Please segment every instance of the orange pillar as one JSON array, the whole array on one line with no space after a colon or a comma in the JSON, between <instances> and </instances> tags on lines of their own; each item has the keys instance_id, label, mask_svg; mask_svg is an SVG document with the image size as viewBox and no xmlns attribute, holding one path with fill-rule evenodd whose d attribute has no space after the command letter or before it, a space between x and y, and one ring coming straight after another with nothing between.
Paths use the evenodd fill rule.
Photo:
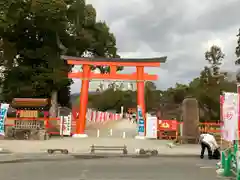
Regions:
<instances>
[{"instance_id":1,"label":"orange pillar","mask_svg":"<svg viewBox=\"0 0 240 180\"><path fill-rule=\"evenodd\" d=\"M86 133L85 135L86 116L87 107L88 101L88 93L89 83L90 67L89 65L85 65L84 63L83 68L83 76L81 88L80 97L80 101L79 118L77 119L76 126L76 134L72 136L79 137L87 137Z\"/></svg>"},{"instance_id":2,"label":"orange pillar","mask_svg":"<svg viewBox=\"0 0 240 180\"><path fill-rule=\"evenodd\" d=\"M142 66L137 66L137 80L138 78L137 83L137 104L141 107L144 120L145 120L144 127L144 133L146 136L146 121L145 110L145 106L144 89L144 79L143 81L144 75L144 67Z\"/></svg>"}]
</instances>

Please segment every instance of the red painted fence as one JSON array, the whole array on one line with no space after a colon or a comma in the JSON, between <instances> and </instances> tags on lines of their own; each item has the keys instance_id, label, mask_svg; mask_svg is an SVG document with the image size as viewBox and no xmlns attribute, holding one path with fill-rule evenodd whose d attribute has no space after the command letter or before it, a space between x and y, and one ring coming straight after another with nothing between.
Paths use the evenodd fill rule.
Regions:
<instances>
[{"instance_id":1,"label":"red painted fence","mask_svg":"<svg viewBox=\"0 0 240 180\"><path fill-rule=\"evenodd\" d=\"M28 121L28 124L34 123L35 120L42 121L44 121L44 125L49 134L55 135L59 135L60 133L60 127L61 121L59 117L55 118L44 117L40 118L41 117L27 117L23 118L17 117L12 117L10 118L8 117L5 122L5 127L10 126L14 127L17 125L13 122L16 120L24 121ZM97 111L91 110L93 109L88 109L86 116L87 126L88 124L101 123L105 123L111 121L119 120L122 118L121 114L117 113L105 112ZM78 112L73 109L72 114L71 120L72 122L72 132L74 128L75 130L76 122L76 121L78 117ZM63 127L64 129L64 124Z\"/></svg>"},{"instance_id":2,"label":"red painted fence","mask_svg":"<svg viewBox=\"0 0 240 180\"><path fill-rule=\"evenodd\" d=\"M158 138L163 139L175 139L182 134L181 131L182 131L183 123L184 122L177 122L177 120L158 120ZM208 133L219 134L221 133L221 129L222 123L219 123L206 122L202 123L199 123L199 129L200 133Z\"/></svg>"}]
</instances>

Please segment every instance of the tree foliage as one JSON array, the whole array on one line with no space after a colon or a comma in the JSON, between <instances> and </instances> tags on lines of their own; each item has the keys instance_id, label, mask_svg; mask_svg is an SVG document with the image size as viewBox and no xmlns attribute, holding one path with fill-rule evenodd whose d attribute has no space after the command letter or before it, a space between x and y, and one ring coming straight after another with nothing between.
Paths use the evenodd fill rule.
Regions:
<instances>
[{"instance_id":1,"label":"tree foliage","mask_svg":"<svg viewBox=\"0 0 240 180\"><path fill-rule=\"evenodd\" d=\"M237 39L238 37L237 45L235 50L235 54L237 58L237 60L235 62L236 65L240 65L240 29L238 30ZM240 73L239 68L236 75L236 78L239 83L240 81Z\"/></svg>"},{"instance_id":2,"label":"tree foliage","mask_svg":"<svg viewBox=\"0 0 240 180\"><path fill-rule=\"evenodd\" d=\"M136 92L130 91L126 91L114 90L113 88L109 88L109 89L101 93L93 95L89 95L89 102L92 108L97 109L101 111L114 110L118 112L120 112L121 108L123 105L126 111L128 108L132 108L136 106Z\"/></svg>"},{"instance_id":3,"label":"tree foliage","mask_svg":"<svg viewBox=\"0 0 240 180\"><path fill-rule=\"evenodd\" d=\"M117 57L116 39L105 22L96 21L96 11L92 5L86 4L84 0L2 0L0 6L0 63L3 75L2 81L3 95L4 100L9 101L15 97L51 97L52 91L57 91L59 103L63 105L67 105L69 100L70 86L72 81L67 78L67 74L71 69L61 57L61 55L81 56L85 53L89 53L95 57ZM104 67L92 67L95 68L104 69Z\"/></svg>"},{"instance_id":4,"label":"tree foliage","mask_svg":"<svg viewBox=\"0 0 240 180\"><path fill-rule=\"evenodd\" d=\"M240 64L239 57L240 59L240 30L239 28L237 36L238 38L237 45L235 51L235 53L238 59L234 62L238 65Z\"/></svg>"}]
</instances>

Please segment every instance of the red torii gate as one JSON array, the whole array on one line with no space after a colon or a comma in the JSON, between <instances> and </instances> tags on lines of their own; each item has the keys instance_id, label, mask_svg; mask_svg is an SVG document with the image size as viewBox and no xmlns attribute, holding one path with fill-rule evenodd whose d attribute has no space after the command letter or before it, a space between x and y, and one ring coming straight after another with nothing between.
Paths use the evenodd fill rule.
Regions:
<instances>
[{"instance_id":1,"label":"red torii gate","mask_svg":"<svg viewBox=\"0 0 240 180\"><path fill-rule=\"evenodd\" d=\"M75 137L88 137L84 132L86 123L86 113L87 109L88 99L89 79L102 79L129 80L133 80L137 81L137 104L141 107L143 115L146 122L145 114L144 90L144 81L153 81L158 79L157 75L151 75L147 73L144 73L144 67L160 67L160 63L165 63L167 58L168 57L146 58L139 59L117 58L102 58L80 57L62 56L62 58L66 60L69 65L82 65L82 72L72 72L68 73L68 78L73 78L82 79L82 82L80 94L80 101L79 118L76 123L76 134L72 135ZM110 66L110 73L106 74L96 74L91 71L91 66ZM132 67L136 67L137 72L130 74L117 74L117 66ZM146 133L146 127L145 128L145 135Z\"/></svg>"}]
</instances>

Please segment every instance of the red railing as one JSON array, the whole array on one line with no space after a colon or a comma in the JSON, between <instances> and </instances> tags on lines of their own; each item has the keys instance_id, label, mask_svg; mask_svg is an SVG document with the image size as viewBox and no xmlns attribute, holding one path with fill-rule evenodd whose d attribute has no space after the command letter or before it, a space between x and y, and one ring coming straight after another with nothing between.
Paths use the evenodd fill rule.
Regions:
<instances>
[{"instance_id":1,"label":"red railing","mask_svg":"<svg viewBox=\"0 0 240 180\"><path fill-rule=\"evenodd\" d=\"M52 135L60 135L61 128L64 128L64 124L61 124L61 119L57 117L58 118L41 117L37 118L33 117L26 117L22 118L18 117L8 117L5 122L5 126L17 127L15 123L9 123L9 121L13 121L17 120L22 121L35 121L35 120L44 122L44 127L49 134ZM86 117L87 121L90 123L105 123L109 121L113 121L121 119L122 117L120 114L116 113L112 113L106 112L96 111L89 109L88 110ZM71 118L71 134L74 134L75 130L76 122L77 117L78 119L77 112L75 111L73 111Z\"/></svg>"},{"instance_id":2,"label":"red railing","mask_svg":"<svg viewBox=\"0 0 240 180\"><path fill-rule=\"evenodd\" d=\"M174 139L179 138L177 137L181 135L182 125L183 127L183 122L178 122L175 120L158 120L158 128L157 130L158 138L163 139ZM12 118L7 118L7 121L12 120L23 120L21 121L37 120L44 121L45 128L49 134L54 135L60 135L60 128L63 127L60 123L60 118L14 118L10 117ZM202 134L204 132L207 133L221 134L221 129L222 123L203 122L205 123L199 123L199 129ZM106 117L104 116L94 116L98 119L89 118L88 121L95 123L103 123L106 121L113 120L117 120L116 116L112 116L111 115L112 119L108 119L110 118L106 116L107 120L98 117ZM76 118L72 118L72 130L74 130L76 125ZM6 123L5 126L10 126L14 127L16 125L14 124Z\"/></svg>"},{"instance_id":3,"label":"red railing","mask_svg":"<svg viewBox=\"0 0 240 180\"><path fill-rule=\"evenodd\" d=\"M184 122L177 122L177 120L158 120L158 138L163 139L176 139L183 133L181 133ZM220 123L205 122L203 123L199 123L199 129L200 133L207 133L220 134L222 130L221 131L221 126L224 124ZM165 126L164 124L165 122Z\"/></svg>"},{"instance_id":4,"label":"red railing","mask_svg":"<svg viewBox=\"0 0 240 180\"><path fill-rule=\"evenodd\" d=\"M60 133L60 122L57 124L59 125L51 125L53 124L49 122L54 121L60 121L60 118L50 118L44 117L40 118L30 117L32 118L28 117L23 117L25 118L21 117L22 118L18 117L9 117L8 116L7 121L16 121L14 120L21 121L44 121L44 123L45 127L44 127L50 135L55 135L53 134L59 135ZM5 126L9 126L14 127L17 125L15 124L13 124L5 123ZM59 131L50 131L50 129L56 129Z\"/></svg>"}]
</instances>

